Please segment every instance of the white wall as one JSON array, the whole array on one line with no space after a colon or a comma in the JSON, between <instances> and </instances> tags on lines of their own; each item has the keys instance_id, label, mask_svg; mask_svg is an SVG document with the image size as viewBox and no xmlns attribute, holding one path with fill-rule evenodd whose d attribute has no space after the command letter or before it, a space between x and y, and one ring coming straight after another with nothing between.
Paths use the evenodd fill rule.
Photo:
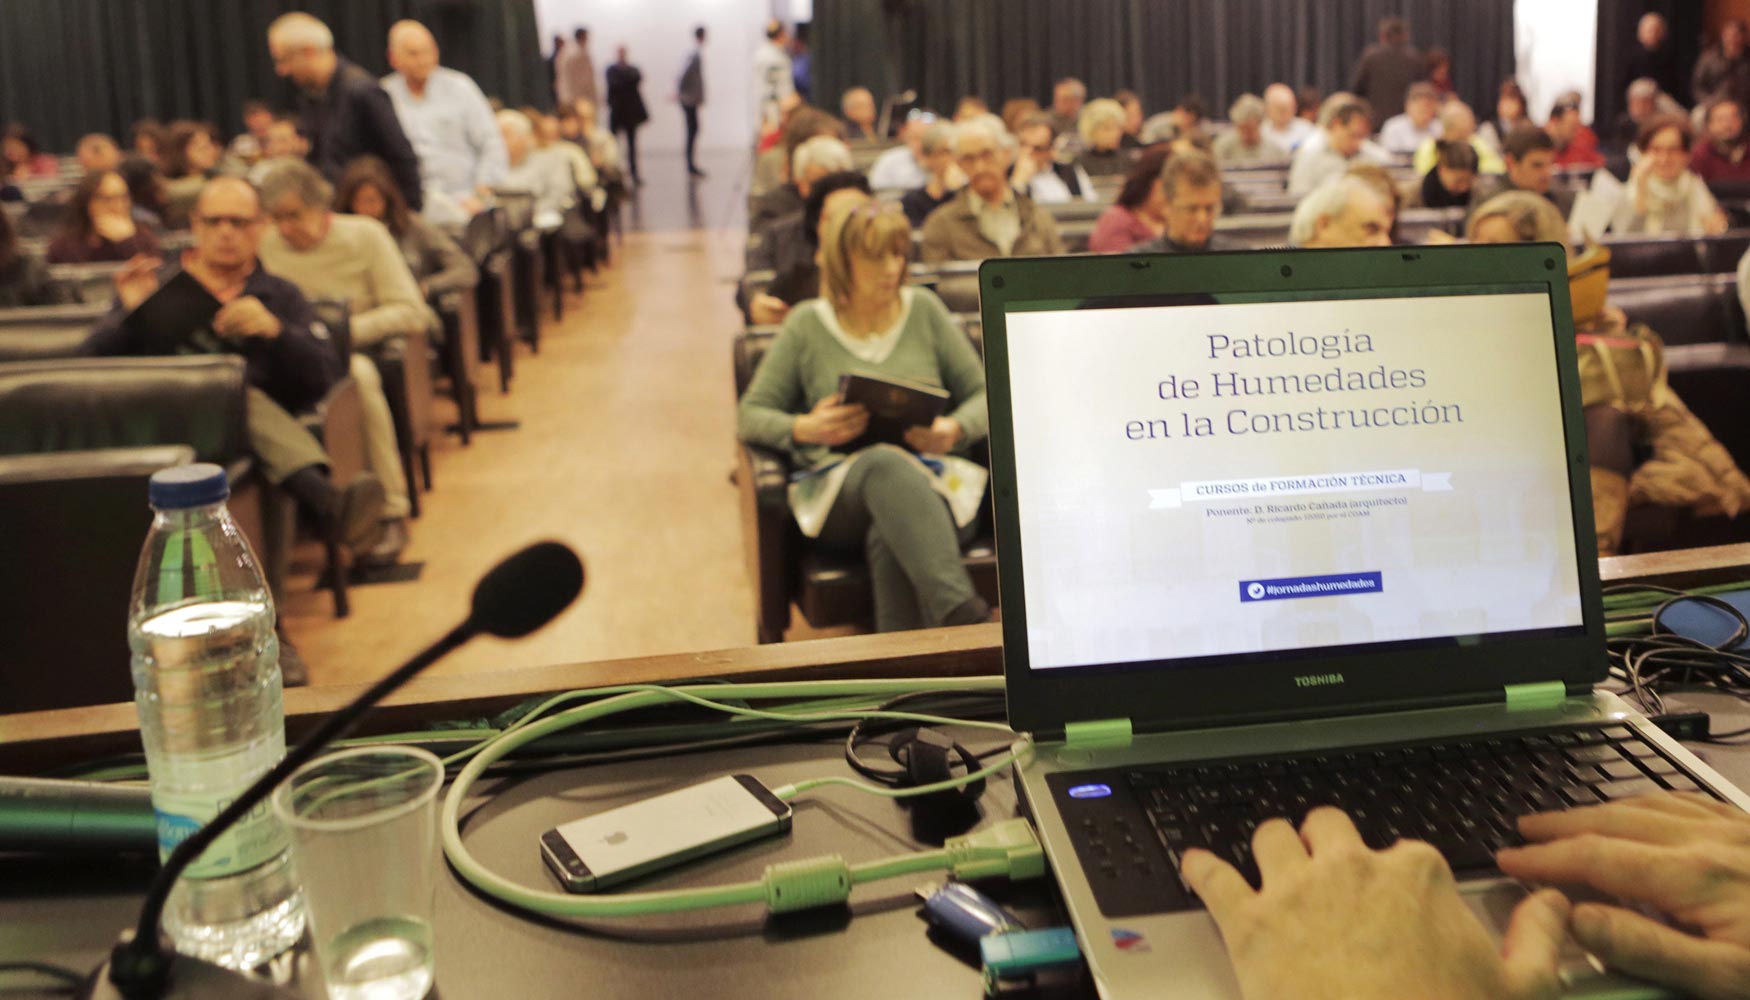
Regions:
<instances>
[{"instance_id":1,"label":"white wall","mask_svg":"<svg viewBox=\"0 0 1750 1000\"><path fill-rule=\"evenodd\" d=\"M553 34L564 34L569 45L575 27L587 27L606 122L605 84L600 81L619 44L627 45L629 60L643 71L642 93L652 119L639 133L640 151L680 150L684 144L684 119L674 98L678 81L691 51L693 26L704 24L708 35L704 57L706 104L701 111L700 148L747 148L754 133L752 118L752 55L762 36L767 4L746 0L535 0L544 53L548 52Z\"/></svg>"},{"instance_id":2,"label":"white wall","mask_svg":"<svg viewBox=\"0 0 1750 1000\"><path fill-rule=\"evenodd\" d=\"M1598 0L1515 0L1516 77L1527 98L1527 110L1533 121L1541 125L1556 97L1572 89L1583 95L1582 119L1593 121L1593 92L1598 14ZM1479 119L1493 116L1493 107L1477 109Z\"/></svg>"}]
</instances>

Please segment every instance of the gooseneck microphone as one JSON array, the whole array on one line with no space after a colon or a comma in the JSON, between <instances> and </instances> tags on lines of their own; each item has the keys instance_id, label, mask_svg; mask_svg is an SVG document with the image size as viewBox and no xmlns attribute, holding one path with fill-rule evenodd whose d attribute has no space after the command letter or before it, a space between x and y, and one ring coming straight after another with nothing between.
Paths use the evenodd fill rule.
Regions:
<instances>
[{"instance_id":1,"label":"gooseneck microphone","mask_svg":"<svg viewBox=\"0 0 1750 1000\"><path fill-rule=\"evenodd\" d=\"M467 619L375 684L348 705L335 712L220 813L172 850L149 889L136 928L123 936L88 985L87 997L120 996L132 1000L170 996L292 996L279 990L217 966L170 950L160 936L163 909L180 874L215 840L270 795L278 785L346 731L371 707L435 662L481 633L509 639L524 637L547 623L572 603L584 586L584 567L574 552L559 542L541 542L515 553L486 574L476 587Z\"/></svg>"}]
</instances>

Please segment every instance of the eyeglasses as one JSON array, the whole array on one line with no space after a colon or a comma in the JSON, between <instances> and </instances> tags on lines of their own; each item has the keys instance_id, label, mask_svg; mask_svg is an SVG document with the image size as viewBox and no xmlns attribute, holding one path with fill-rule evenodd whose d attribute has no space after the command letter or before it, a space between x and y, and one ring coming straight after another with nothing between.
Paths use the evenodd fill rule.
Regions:
<instances>
[{"instance_id":1,"label":"eyeglasses","mask_svg":"<svg viewBox=\"0 0 1750 1000\"><path fill-rule=\"evenodd\" d=\"M258 225L260 221L259 217L247 216L196 215L191 219L194 224L206 227L228 226L235 229L247 229Z\"/></svg>"}]
</instances>

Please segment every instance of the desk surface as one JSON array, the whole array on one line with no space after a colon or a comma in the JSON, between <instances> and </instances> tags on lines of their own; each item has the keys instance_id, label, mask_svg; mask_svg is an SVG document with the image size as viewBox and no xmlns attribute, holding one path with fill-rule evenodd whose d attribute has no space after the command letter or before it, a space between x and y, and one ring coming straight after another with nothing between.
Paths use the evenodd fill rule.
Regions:
<instances>
[{"instance_id":1,"label":"desk surface","mask_svg":"<svg viewBox=\"0 0 1750 1000\"><path fill-rule=\"evenodd\" d=\"M976 968L928 940L906 879L858 889L846 914L801 914L769 922L757 907L584 926L524 919L474 894L451 876L441 880L437 905L438 987L444 997L682 996L739 997L977 997L982 991ZM501 675L425 678L399 693L372 721L377 732L404 727L413 721L487 714L535 694L579 686L709 677L815 677L992 674L1001 670L1000 629L993 625L506 672ZM725 750L653 762L601 765L482 783L464 832L476 856L495 870L532 887L550 885L535 848L537 835L560 822L719 774L747 771L772 784L847 772L834 743ZM93 967L132 919L154 865L149 862L40 861L0 858L0 961L35 959L81 968ZM697 863L649 884L673 887L756 879L770 861L839 853L854 862L917 849L906 810L890 801L830 787L797 802L793 833ZM0 717L0 772L18 772L138 747L132 705ZM1657 582L1683 587L1743 575L1750 546L1604 560L1606 582ZM1055 889L1047 879L994 892L1035 927L1059 921ZM357 693L346 688L287 692L288 727L295 733ZM1713 712L1717 731L1750 724L1750 714L1729 697L1690 696L1671 703ZM1750 748L1696 747L1698 753L1730 779L1750 789ZM1006 777L993 781L979 805L986 819L1004 818L1016 812L1014 789ZM1043 996L1085 996L1087 985L1059 983Z\"/></svg>"}]
</instances>

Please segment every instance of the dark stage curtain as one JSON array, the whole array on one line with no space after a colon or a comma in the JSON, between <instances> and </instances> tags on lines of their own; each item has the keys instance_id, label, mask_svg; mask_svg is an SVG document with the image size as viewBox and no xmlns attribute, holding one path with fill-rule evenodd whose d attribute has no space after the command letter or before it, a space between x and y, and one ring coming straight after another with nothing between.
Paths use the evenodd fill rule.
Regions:
<instances>
[{"instance_id":1,"label":"dark stage curtain","mask_svg":"<svg viewBox=\"0 0 1750 1000\"><path fill-rule=\"evenodd\" d=\"M836 110L838 93L860 83L882 94L915 87L925 105L948 113L961 95L978 94L996 111L1007 98L1030 96L1048 105L1053 81L1069 74L1085 80L1093 97L1127 87L1138 92L1148 113L1166 110L1185 94L1200 94L1218 118L1234 97L1278 81L1333 90L1345 87L1360 51L1376 37L1377 20L1390 14L1407 17L1417 47L1441 46L1453 54L1455 85L1483 120L1492 116L1496 88L1514 69L1512 0L1171 0L816 0L812 30L817 104ZM1382 119L1403 108L1377 109Z\"/></svg>"},{"instance_id":2,"label":"dark stage curtain","mask_svg":"<svg viewBox=\"0 0 1750 1000\"><path fill-rule=\"evenodd\" d=\"M0 122L22 121L52 150L67 151L84 132L107 131L123 140L131 123L143 117L216 121L228 134L241 129L241 102L258 97L281 109L291 106L290 86L274 76L266 41L266 25L286 10L303 9L324 20L335 31L337 51L375 73L386 73L386 30L396 20L413 17L428 25L440 43L444 64L472 75L486 92L511 104L551 105L532 0L3 0L0 4Z\"/></svg>"}]
</instances>

